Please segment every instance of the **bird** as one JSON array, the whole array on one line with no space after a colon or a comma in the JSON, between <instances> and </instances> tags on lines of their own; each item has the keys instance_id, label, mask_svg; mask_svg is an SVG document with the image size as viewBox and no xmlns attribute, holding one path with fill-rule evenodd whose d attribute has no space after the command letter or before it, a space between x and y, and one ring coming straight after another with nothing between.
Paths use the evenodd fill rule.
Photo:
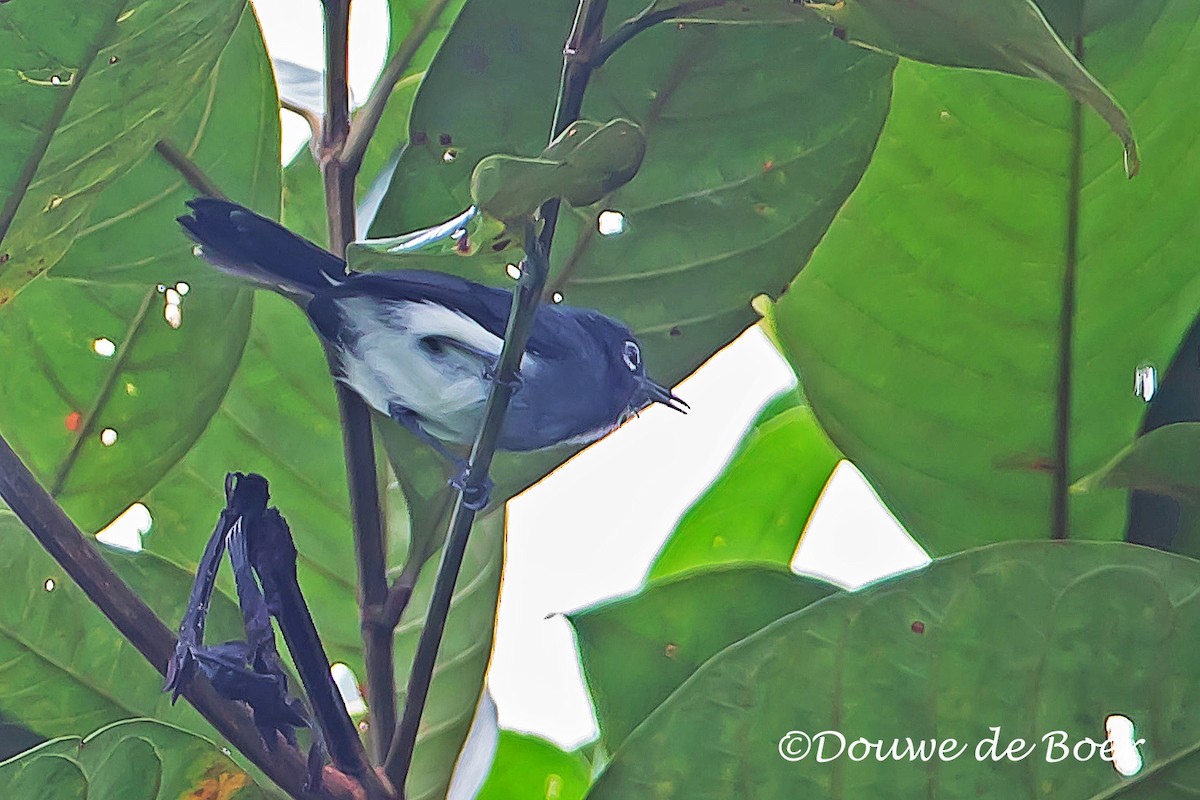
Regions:
<instances>
[{"instance_id":1,"label":"bird","mask_svg":"<svg viewBox=\"0 0 1200 800\"><path fill-rule=\"evenodd\" d=\"M271 220L227 199L198 197L187 202L190 212L176 219L198 248L197 254L219 270L289 298L305 311L313 329L329 350L333 378L357 393L367 405L405 427L460 471L450 482L462 490L466 485L468 462L450 447L471 444L477 436L503 344L512 292L440 272L407 269L364 273L349 270L344 260ZM639 341L627 325L594 309L557 303L538 306L496 447L521 453L563 444L585 444L598 440L654 402L685 414L690 407L667 387L648 377ZM490 484L465 502L478 509L487 504Z\"/></svg>"}]
</instances>

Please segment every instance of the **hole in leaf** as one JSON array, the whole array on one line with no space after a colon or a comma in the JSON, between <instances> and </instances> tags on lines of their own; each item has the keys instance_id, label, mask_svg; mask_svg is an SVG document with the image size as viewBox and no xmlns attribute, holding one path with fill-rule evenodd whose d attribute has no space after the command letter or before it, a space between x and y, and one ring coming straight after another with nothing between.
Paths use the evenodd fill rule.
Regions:
<instances>
[{"instance_id":1,"label":"hole in leaf","mask_svg":"<svg viewBox=\"0 0 1200 800\"><path fill-rule=\"evenodd\" d=\"M597 229L601 236L611 236L618 235L624 232L626 228L626 218L620 211L606 210L598 214L597 223Z\"/></svg>"},{"instance_id":2,"label":"hole in leaf","mask_svg":"<svg viewBox=\"0 0 1200 800\"><path fill-rule=\"evenodd\" d=\"M1135 369L1134 382L1134 394L1145 402L1149 402L1155 394L1157 389L1157 373L1156 368L1152 365L1144 364L1139 366Z\"/></svg>"},{"instance_id":3,"label":"hole in leaf","mask_svg":"<svg viewBox=\"0 0 1200 800\"><path fill-rule=\"evenodd\" d=\"M1132 720L1122 715L1110 715L1105 720L1105 729L1112 748L1112 761L1114 769L1123 776L1130 777L1140 771L1143 765L1143 760L1138 745L1140 740L1135 740L1135 728Z\"/></svg>"},{"instance_id":4,"label":"hole in leaf","mask_svg":"<svg viewBox=\"0 0 1200 800\"><path fill-rule=\"evenodd\" d=\"M355 675L351 669L343 663L334 663L331 668L331 674L349 714L353 716L363 714L368 710L364 701Z\"/></svg>"},{"instance_id":5,"label":"hole in leaf","mask_svg":"<svg viewBox=\"0 0 1200 800\"><path fill-rule=\"evenodd\" d=\"M118 438L118 434L116 430L112 428L106 428L101 431L100 438L101 442L105 447L114 445Z\"/></svg>"},{"instance_id":6,"label":"hole in leaf","mask_svg":"<svg viewBox=\"0 0 1200 800\"><path fill-rule=\"evenodd\" d=\"M97 540L108 545L131 552L139 552L143 549L141 537L150 530L153 524L152 516L146 506L139 502L133 504L103 529L96 533Z\"/></svg>"}]
</instances>

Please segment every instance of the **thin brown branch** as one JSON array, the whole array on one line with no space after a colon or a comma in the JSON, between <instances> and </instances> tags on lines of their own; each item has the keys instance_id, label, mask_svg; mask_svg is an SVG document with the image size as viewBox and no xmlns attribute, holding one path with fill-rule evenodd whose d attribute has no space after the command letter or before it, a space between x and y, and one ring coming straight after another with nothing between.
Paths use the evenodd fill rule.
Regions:
<instances>
[{"instance_id":1,"label":"thin brown branch","mask_svg":"<svg viewBox=\"0 0 1200 800\"><path fill-rule=\"evenodd\" d=\"M424 11L386 64L366 101L352 120L349 133L342 154L342 159L350 169L357 173L369 143L380 121L395 86L408 70L418 50L427 39L451 0L430 0Z\"/></svg>"},{"instance_id":2,"label":"thin brown branch","mask_svg":"<svg viewBox=\"0 0 1200 800\"><path fill-rule=\"evenodd\" d=\"M388 749L396 717L393 632L374 622L387 599L386 543L370 414L362 398L339 382L335 382L341 420L354 533L366 675L366 698L369 714L371 753L376 764L381 762ZM325 190L330 251L342 257L355 232L355 201L354 188L357 165L350 165L344 157L350 126L348 64L350 0L325 0L326 66L325 114L318 148Z\"/></svg>"},{"instance_id":3,"label":"thin brown branch","mask_svg":"<svg viewBox=\"0 0 1200 800\"><path fill-rule=\"evenodd\" d=\"M155 145L155 149L164 160L168 162L187 182L195 191L204 196L221 199L226 199L225 195L215 183L183 152L170 142L166 140L160 140Z\"/></svg>"},{"instance_id":4,"label":"thin brown branch","mask_svg":"<svg viewBox=\"0 0 1200 800\"><path fill-rule=\"evenodd\" d=\"M704 10L723 6L729 0L689 0L675 6L655 10L654 3L642 13L622 23L612 34L601 41L593 55L593 68L598 68L604 64L611 55L639 33L662 22L680 18Z\"/></svg>"},{"instance_id":5,"label":"thin brown branch","mask_svg":"<svg viewBox=\"0 0 1200 800\"><path fill-rule=\"evenodd\" d=\"M0 436L0 496L74 582L153 667L165 676L167 664L175 649L176 637L145 602L119 577ZM356 786L342 774L327 775L326 785L319 791L305 790L306 767L304 758L295 748L281 747L269 752L242 704L219 697L204 677L197 676L182 694L223 737L281 788L296 800L352 800Z\"/></svg>"}]
</instances>

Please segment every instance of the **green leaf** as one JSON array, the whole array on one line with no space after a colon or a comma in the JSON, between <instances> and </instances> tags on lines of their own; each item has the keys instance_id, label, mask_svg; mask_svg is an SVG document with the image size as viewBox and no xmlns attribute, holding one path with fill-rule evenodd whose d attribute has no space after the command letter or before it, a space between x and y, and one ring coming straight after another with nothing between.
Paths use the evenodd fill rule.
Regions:
<instances>
[{"instance_id":1,"label":"green leaf","mask_svg":"<svg viewBox=\"0 0 1200 800\"><path fill-rule=\"evenodd\" d=\"M204 173L231 198L273 218L279 213L281 181L278 102L272 68L252 6L247 5L230 41L172 129L162 132L164 137L201 168ZM198 194L157 152L114 180L97 198L91 215L73 245L49 277L131 285L141 289L186 282L193 288L222 291L232 297L232 287L242 288L193 254L194 243L183 234L175 218L187 210L183 203ZM185 301L183 322L191 320Z\"/></svg>"},{"instance_id":2,"label":"green leaf","mask_svg":"<svg viewBox=\"0 0 1200 800\"><path fill-rule=\"evenodd\" d=\"M1072 487L1073 491L1086 492L1115 487L1143 490L1189 502L1200 500L1200 423L1176 423L1157 428L1136 439L1103 468L1080 480Z\"/></svg>"},{"instance_id":3,"label":"green leaf","mask_svg":"<svg viewBox=\"0 0 1200 800\"><path fill-rule=\"evenodd\" d=\"M1084 47L1078 40L1073 51L1060 39L1034 0L917 0L900 5L891 0L837 0L833 2L803 0L804 4L833 23L842 38L862 46L934 64L992 70L1050 81L1062 86L1075 100L1093 107L1125 145L1125 172L1132 178L1139 170L1139 157L1128 117L1109 93L1079 61Z\"/></svg>"},{"instance_id":4,"label":"green leaf","mask_svg":"<svg viewBox=\"0 0 1200 800\"><path fill-rule=\"evenodd\" d=\"M598 308L629 323L642 341L648 367L657 380L674 384L758 319L749 302L758 294L779 291L798 270L864 169L886 108L892 59L847 49L816 19L784 27L689 24L656 26L632 40L595 73L583 107L589 119L629 118L643 129L648 155L636 178L595 205L561 214L547 294L561 293L568 304ZM392 236L441 223L470 205L469 178L479 161L496 152L535 157L544 150L561 68L561 46L571 25L574 5L554 1L518 2L468 2L422 83L413 111L407 147L370 233L374 237ZM568 447L498 460L494 470L496 503L541 478L579 448ZM432 258L421 266L459 274L489 284L509 286L505 266L513 257L503 252L466 258L451 253ZM425 463L412 436L397 432L389 451L401 480L410 463ZM599 236L598 215L605 210L621 212L626 229L619 235ZM610 20L635 15L645 4L624 0L609 9ZM352 260L364 250L351 247Z\"/></svg>"},{"instance_id":5,"label":"green leaf","mask_svg":"<svg viewBox=\"0 0 1200 800\"><path fill-rule=\"evenodd\" d=\"M0 714L43 736L60 736L93 729L129 717L155 717L213 737L217 734L186 702L171 706L169 695L161 693L162 677L74 584L11 513L0 513L0 574L5 575L5 595L0 605L0 676ZM185 607L192 576L183 568L147 553L135 555L101 548L121 577L139 593L168 625L175 628ZM227 596L218 593L213 603L210 630L214 642L243 637L239 610Z\"/></svg>"},{"instance_id":6,"label":"green leaf","mask_svg":"<svg viewBox=\"0 0 1200 800\"><path fill-rule=\"evenodd\" d=\"M578 752L568 753L540 737L509 731L501 731L493 765L484 785L476 796L476 800L582 800L590 783L590 765Z\"/></svg>"},{"instance_id":7,"label":"green leaf","mask_svg":"<svg viewBox=\"0 0 1200 800\"><path fill-rule=\"evenodd\" d=\"M744 564L716 568L651 584L638 594L572 615L569 619L576 631L585 675L597 712L604 744L610 752L616 750L630 733L711 657L720 650L784 616L834 593L836 588L814 579L797 577L781 566Z\"/></svg>"},{"instance_id":8,"label":"green leaf","mask_svg":"<svg viewBox=\"0 0 1200 800\"><path fill-rule=\"evenodd\" d=\"M702 3L682 3L677 0L654 0L645 13L661 12L681 7L695 6L673 20L755 25L768 24L774 25L803 22L811 18L813 12L800 2L793 0L708 0Z\"/></svg>"},{"instance_id":9,"label":"green leaf","mask_svg":"<svg viewBox=\"0 0 1200 800\"><path fill-rule=\"evenodd\" d=\"M800 405L781 412L751 429L719 476L683 516L651 567L650 578L658 578L706 565L751 561L789 565L801 536L821 494L841 457L808 408Z\"/></svg>"},{"instance_id":10,"label":"green leaf","mask_svg":"<svg viewBox=\"0 0 1200 800\"><path fill-rule=\"evenodd\" d=\"M599 201L633 178L644 157L646 142L638 126L626 120L617 119L601 126L591 122L580 121L569 127L535 158L525 158L498 154L485 157L476 165L471 177L470 189L473 202L485 212L501 220L515 222L531 216L544 201L559 196L572 206L587 206Z\"/></svg>"},{"instance_id":11,"label":"green leaf","mask_svg":"<svg viewBox=\"0 0 1200 800\"><path fill-rule=\"evenodd\" d=\"M86 224L100 191L152 152L153 143L173 128L193 97L200 92L242 12L245 0L149 0L133 6L125 0L102 0L81 4L68 0L10 4L0 17L0 106L6 110L0 126L0 149L5 153L0 178L0 307L32 280L54 266Z\"/></svg>"},{"instance_id":12,"label":"green leaf","mask_svg":"<svg viewBox=\"0 0 1200 800\"><path fill-rule=\"evenodd\" d=\"M474 525L451 602L449 621L445 629L405 791L407 800L428 800L445 797L456 761L472 722L492 650L493 633L504 554L505 516L501 509L479 517ZM396 633L395 663L398 705L402 706L418 639L427 613L438 561L432 558L421 576Z\"/></svg>"},{"instance_id":13,"label":"green leaf","mask_svg":"<svg viewBox=\"0 0 1200 800\"><path fill-rule=\"evenodd\" d=\"M1135 437L1145 406L1130 390L1136 366L1168 363L1200 307L1194 264L1200 230L1187 223L1186 211L1200 202L1200 153L1192 135L1200 101L1182 76L1200 69L1200 25L1194 3L1173 0L1154 7L1115 6L1084 38L1087 66L1134 111L1149 158L1138 181L1127 181L1111 157L1107 132L1099 122L1052 87L1013 77L904 62L896 70L892 109L870 169L805 269L775 308L777 330L822 426L918 542L937 555L989 541L1068 535L1117 539L1123 532L1127 502L1116 493L1072 497L1068 528L1054 521L1054 500L1070 483L1099 468ZM1073 39L1082 31L1066 27L1062 38ZM1069 416L1058 411L1069 393ZM1064 325L1064 302L1074 313Z\"/></svg>"},{"instance_id":14,"label":"green leaf","mask_svg":"<svg viewBox=\"0 0 1200 800\"><path fill-rule=\"evenodd\" d=\"M195 192L156 154L111 182L93 198L92 216L53 273L34 279L0 315L0 429L47 488L85 530L98 530L151 488L199 437L223 396L240 358L250 324L251 293L224 280L197 259L174 219ZM278 127L274 83L254 14L246 11L232 41L169 136L232 196L270 214L277 213L279 200ZM165 314L176 299L179 327L174 329ZM96 280L123 285L82 284L78 279Z\"/></svg>"},{"instance_id":15,"label":"green leaf","mask_svg":"<svg viewBox=\"0 0 1200 800\"><path fill-rule=\"evenodd\" d=\"M652 796L656 798L919 797L1027 798L1176 797L1195 791L1200 722L1183 699L1200 692L1200 655L1191 644L1200 633L1197 561L1121 543L1025 542L985 547L940 560L920 571L855 593L838 594L778 620L711 658L628 738L588 796L594 800ZM793 730L811 736L827 730L884 744L954 739L967 751L949 760L878 759L815 761L814 753L792 764L780 757L781 740ZM1091 760L1047 763L1044 735L1061 730L1072 745L1086 737L1103 743L1107 714L1121 714L1133 721L1144 767L1127 779L1094 752ZM999 726L1000 752L1016 737L1038 749L1025 759L976 758L976 746L989 738L991 726ZM803 739L793 733L792 754L802 753Z\"/></svg>"},{"instance_id":16,"label":"green leaf","mask_svg":"<svg viewBox=\"0 0 1200 800\"><path fill-rule=\"evenodd\" d=\"M27 765L21 762L16 762L11 770L4 770L11 773L9 789L14 796L29 800L87 800L88 794L87 780L80 767L73 761L60 756L48 756L34 759Z\"/></svg>"},{"instance_id":17,"label":"green leaf","mask_svg":"<svg viewBox=\"0 0 1200 800\"><path fill-rule=\"evenodd\" d=\"M255 800L266 797L249 776L211 742L175 727L150 720L131 720L104 727L86 738L68 737L53 740L0 765L0 793L21 800L77 798L91 800L172 800L185 797L218 800Z\"/></svg>"}]
</instances>

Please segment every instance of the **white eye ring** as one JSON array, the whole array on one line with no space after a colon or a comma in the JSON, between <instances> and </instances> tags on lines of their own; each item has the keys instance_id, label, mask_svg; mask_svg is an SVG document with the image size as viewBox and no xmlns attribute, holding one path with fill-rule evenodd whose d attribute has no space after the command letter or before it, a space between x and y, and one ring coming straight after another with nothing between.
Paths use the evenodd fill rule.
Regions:
<instances>
[{"instance_id":1,"label":"white eye ring","mask_svg":"<svg viewBox=\"0 0 1200 800\"><path fill-rule=\"evenodd\" d=\"M641 364L641 356L640 349L637 343L633 341L626 341L624 344L623 356L625 364L631 372L636 372L639 368Z\"/></svg>"}]
</instances>

